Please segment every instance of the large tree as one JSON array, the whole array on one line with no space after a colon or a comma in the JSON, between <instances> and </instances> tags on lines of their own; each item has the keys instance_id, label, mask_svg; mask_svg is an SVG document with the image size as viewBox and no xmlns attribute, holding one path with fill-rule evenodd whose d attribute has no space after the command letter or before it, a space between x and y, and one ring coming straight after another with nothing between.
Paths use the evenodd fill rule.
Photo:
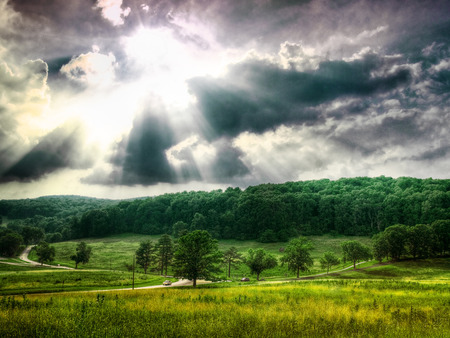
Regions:
<instances>
[{"instance_id":1,"label":"large tree","mask_svg":"<svg viewBox=\"0 0 450 338\"><path fill-rule=\"evenodd\" d=\"M273 268L277 266L277 259L272 255L263 249L260 248L255 250L251 249L248 250L248 254L245 260L245 264L249 267L252 273L256 273L258 282L261 273L265 270Z\"/></svg>"},{"instance_id":2,"label":"large tree","mask_svg":"<svg viewBox=\"0 0 450 338\"><path fill-rule=\"evenodd\" d=\"M144 270L145 275L146 274L148 269L156 260L156 252L155 254L156 249L152 242L149 240L147 241L141 242L139 247L136 251L136 263L141 266Z\"/></svg>"},{"instance_id":3,"label":"large tree","mask_svg":"<svg viewBox=\"0 0 450 338\"><path fill-rule=\"evenodd\" d=\"M41 241L35 248L37 256L38 256L38 260L41 264L41 265L46 262L50 262L54 260L55 252L55 248L51 246L46 242L45 241Z\"/></svg>"},{"instance_id":4,"label":"large tree","mask_svg":"<svg viewBox=\"0 0 450 338\"><path fill-rule=\"evenodd\" d=\"M288 264L288 269L296 273L298 279L299 277L300 271L306 271L313 265L313 261L311 257L311 251L313 248L312 242L308 240L304 237L300 237L291 240L286 247L283 256L280 261Z\"/></svg>"},{"instance_id":5,"label":"large tree","mask_svg":"<svg viewBox=\"0 0 450 338\"><path fill-rule=\"evenodd\" d=\"M242 255L238 252L237 248L233 246L228 249L228 250L224 252L223 257L223 261L227 266L227 272L229 278L231 275L231 267L235 267L238 264L242 262Z\"/></svg>"},{"instance_id":6,"label":"large tree","mask_svg":"<svg viewBox=\"0 0 450 338\"><path fill-rule=\"evenodd\" d=\"M343 258L344 262L349 261L353 262L354 270L356 267L356 263L360 261L371 259L372 255L369 247L366 246L359 242L354 240L346 241L340 244L343 251Z\"/></svg>"},{"instance_id":7,"label":"large tree","mask_svg":"<svg viewBox=\"0 0 450 338\"><path fill-rule=\"evenodd\" d=\"M176 275L185 278L191 279L193 282L193 286L196 287L197 279L202 278L206 279L211 278L212 275L220 271L217 265L221 260L221 254L218 250L218 245L216 240L214 240L208 232L204 230L196 230L179 238L177 249L174 255L175 261L174 265Z\"/></svg>"},{"instance_id":8,"label":"large tree","mask_svg":"<svg viewBox=\"0 0 450 338\"><path fill-rule=\"evenodd\" d=\"M88 246L85 242L79 242L76 249L76 254L71 256L70 259L75 261L76 266L74 267L77 269L79 263L86 264L89 262L90 257L92 249L92 248Z\"/></svg>"},{"instance_id":9,"label":"large tree","mask_svg":"<svg viewBox=\"0 0 450 338\"><path fill-rule=\"evenodd\" d=\"M8 229L3 230L5 231L0 231L0 255L10 257L14 256L18 250L23 241L23 239L21 235Z\"/></svg>"},{"instance_id":10,"label":"large tree","mask_svg":"<svg viewBox=\"0 0 450 338\"><path fill-rule=\"evenodd\" d=\"M163 234L158 241L157 246L157 251L159 263L161 271L161 275L164 273L165 276L167 276L167 272L168 266L172 261L174 252L174 247L173 242L170 236L166 234Z\"/></svg>"},{"instance_id":11,"label":"large tree","mask_svg":"<svg viewBox=\"0 0 450 338\"><path fill-rule=\"evenodd\" d=\"M323 254L324 255L320 258L320 262L322 269L325 269L326 267L327 275L329 271L332 266L337 265L340 263L340 262L339 258L332 252L328 251Z\"/></svg>"}]
</instances>

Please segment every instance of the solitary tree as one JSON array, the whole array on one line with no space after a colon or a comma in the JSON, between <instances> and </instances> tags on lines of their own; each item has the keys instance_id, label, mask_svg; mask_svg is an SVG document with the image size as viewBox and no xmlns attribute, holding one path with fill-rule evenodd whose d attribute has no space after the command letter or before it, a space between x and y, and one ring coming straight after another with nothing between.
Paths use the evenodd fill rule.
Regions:
<instances>
[{"instance_id":1,"label":"solitary tree","mask_svg":"<svg viewBox=\"0 0 450 338\"><path fill-rule=\"evenodd\" d=\"M141 242L139 247L136 252L136 262L144 269L144 273L146 274L149 267L154 263L156 259L155 252L155 248L152 242L149 240L150 241Z\"/></svg>"},{"instance_id":2,"label":"solitary tree","mask_svg":"<svg viewBox=\"0 0 450 338\"><path fill-rule=\"evenodd\" d=\"M47 242L43 241L41 241L36 247L36 253L38 257L38 261L42 264L46 262L50 262L54 260L55 252L55 248L50 246Z\"/></svg>"},{"instance_id":3,"label":"solitary tree","mask_svg":"<svg viewBox=\"0 0 450 338\"><path fill-rule=\"evenodd\" d=\"M164 273L165 276L167 276L167 269L173 258L174 250L174 248L172 240L170 236L166 234L165 234L160 237L157 244L158 256L161 271L161 275Z\"/></svg>"},{"instance_id":4,"label":"solitary tree","mask_svg":"<svg viewBox=\"0 0 450 338\"><path fill-rule=\"evenodd\" d=\"M304 237L300 237L291 240L286 247L281 261L283 264L286 263L288 264L288 269L296 273L298 279L300 271L308 271L309 267L313 265L313 260L312 260L310 251L313 249L312 243Z\"/></svg>"},{"instance_id":5,"label":"solitary tree","mask_svg":"<svg viewBox=\"0 0 450 338\"><path fill-rule=\"evenodd\" d=\"M276 258L266 251L260 248L255 250L251 249L248 250L248 255L245 260L246 265L250 268L252 274L256 273L258 282L261 273L265 270L273 268L277 266L277 262Z\"/></svg>"},{"instance_id":6,"label":"solitary tree","mask_svg":"<svg viewBox=\"0 0 450 338\"><path fill-rule=\"evenodd\" d=\"M327 252L326 251L320 259L320 262L322 269L327 269L327 274L332 266L337 265L341 262L340 261L338 257L332 252L328 252L330 251Z\"/></svg>"},{"instance_id":7,"label":"solitary tree","mask_svg":"<svg viewBox=\"0 0 450 338\"><path fill-rule=\"evenodd\" d=\"M75 265L76 270L79 263L86 264L89 262L90 257L92 249L92 248L88 246L85 242L79 242L76 249L76 254L71 256L70 259L75 261L76 267Z\"/></svg>"},{"instance_id":8,"label":"solitary tree","mask_svg":"<svg viewBox=\"0 0 450 338\"><path fill-rule=\"evenodd\" d=\"M344 262L349 261L353 262L354 270L356 267L356 262L364 260L371 259L372 255L369 247L366 246L355 240L345 241L341 245L343 252L343 258Z\"/></svg>"},{"instance_id":9,"label":"solitary tree","mask_svg":"<svg viewBox=\"0 0 450 338\"><path fill-rule=\"evenodd\" d=\"M215 273L220 271L217 265L221 260L221 254L218 250L218 245L216 240L214 240L208 232L204 230L196 230L179 238L177 249L174 255L175 261L174 265L176 274L181 277L191 279L193 282L193 286L196 287L197 279L201 278L208 279Z\"/></svg>"},{"instance_id":10,"label":"solitary tree","mask_svg":"<svg viewBox=\"0 0 450 338\"><path fill-rule=\"evenodd\" d=\"M236 267L236 265L242 262L242 256L239 252L238 254L237 248L233 246L228 249L228 250L224 252L223 257L223 261L227 266L228 277L232 276L231 275L231 266Z\"/></svg>"}]
</instances>

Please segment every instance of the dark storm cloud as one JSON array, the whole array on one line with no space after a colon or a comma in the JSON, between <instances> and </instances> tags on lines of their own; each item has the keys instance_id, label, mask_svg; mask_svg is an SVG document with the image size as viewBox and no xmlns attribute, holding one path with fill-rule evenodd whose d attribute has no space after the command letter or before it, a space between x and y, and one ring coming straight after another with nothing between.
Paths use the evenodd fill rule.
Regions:
<instances>
[{"instance_id":1,"label":"dark storm cloud","mask_svg":"<svg viewBox=\"0 0 450 338\"><path fill-rule=\"evenodd\" d=\"M122 175L119 184L129 185L140 184L149 185L161 182L175 182L175 177L174 172L169 163L166 156L165 151L173 145L174 139L173 132L163 117L158 117L150 113L144 113L136 117L127 140L120 145L112 161L122 167Z\"/></svg>"},{"instance_id":2,"label":"dark storm cloud","mask_svg":"<svg viewBox=\"0 0 450 338\"><path fill-rule=\"evenodd\" d=\"M13 181L29 181L36 180L59 169L68 168L83 168L89 165L90 161L80 152L80 145L82 141L82 134L78 128L68 130L65 126L56 129L40 140L40 142L14 165L1 175L0 181L4 182Z\"/></svg>"},{"instance_id":3,"label":"dark storm cloud","mask_svg":"<svg viewBox=\"0 0 450 338\"><path fill-rule=\"evenodd\" d=\"M250 174L250 170L243 162L240 158L244 155L242 151L232 146L227 140L223 140L216 145L217 155L212 165L213 180L217 182L225 183L230 181L231 179L236 178L242 177Z\"/></svg>"},{"instance_id":4,"label":"dark storm cloud","mask_svg":"<svg viewBox=\"0 0 450 338\"><path fill-rule=\"evenodd\" d=\"M217 136L225 135L235 136L244 131L249 131L259 133L275 128L283 124L287 125L296 124L314 124L321 120L320 112L315 111L314 107L338 98L353 97L365 97L387 92L406 84L410 81L410 70L401 67L387 75L373 76L373 72L384 66L383 58L373 55L368 55L363 59L349 62L341 61L330 61L322 62L317 70L306 72L282 69L275 65L260 61L250 61L234 66L227 79L196 78L189 82L192 91L198 100L199 108Z\"/></svg>"},{"instance_id":5,"label":"dark storm cloud","mask_svg":"<svg viewBox=\"0 0 450 338\"><path fill-rule=\"evenodd\" d=\"M441 159L447 157L450 153L450 145L446 145L437 148L426 151L417 156L414 156L410 159L417 161L424 161L422 160L429 161L433 161L439 159Z\"/></svg>"}]
</instances>

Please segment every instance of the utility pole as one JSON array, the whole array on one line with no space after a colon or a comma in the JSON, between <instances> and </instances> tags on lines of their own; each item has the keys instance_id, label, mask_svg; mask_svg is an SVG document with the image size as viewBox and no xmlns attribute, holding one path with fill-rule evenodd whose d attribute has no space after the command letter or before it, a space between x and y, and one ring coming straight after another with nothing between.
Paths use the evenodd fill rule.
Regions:
<instances>
[{"instance_id":1,"label":"utility pole","mask_svg":"<svg viewBox=\"0 0 450 338\"><path fill-rule=\"evenodd\" d=\"M135 254L133 257L133 271L132 286L133 291L134 289L135 273Z\"/></svg>"}]
</instances>

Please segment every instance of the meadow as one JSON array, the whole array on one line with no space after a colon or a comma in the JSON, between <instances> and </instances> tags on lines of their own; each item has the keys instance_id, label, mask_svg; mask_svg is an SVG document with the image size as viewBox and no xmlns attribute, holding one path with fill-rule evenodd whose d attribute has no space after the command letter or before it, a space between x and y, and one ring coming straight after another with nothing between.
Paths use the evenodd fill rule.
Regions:
<instances>
[{"instance_id":1,"label":"meadow","mask_svg":"<svg viewBox=\"0 0 450 338\"><path fill-rule=\"evenodd\" d=\"M126 265L131 265L133 260L133 256L141 241L150 240L156 243L160 236L139 235L133 234L122 234L104 238L94 239L83 239L88 245L92 247L92 255L89 263L85 265L79 265L79 269L100 269L126 271ZM372 240L368 237L342 236L335 236L325 235L323 236L311 236L307 238L314 243L314 248L311 254L314 261L314 265L308 273L302 275L324 272L319 263L319 259L325 251L331 251L341 257L341 252L340 243L346 240L357 240L369 246ZM222 240L218 242L220 251L225 251L234 245L242 255L245 255L249 249L263 248L279 258L283 255L280 249L284 247L288 244L281 242L273 243L262 243L254 241ZM68 241L50 244L55 247L56 253L55 261L51 264L60 264L64 266L75 267L74 261L70 260L70 256L74 254L78 241ZM278 267L264 271L261 276L266 279L272 279L289 278L296 277L293 273L288 271L286 266L278 266ZM243 264L236 269L232 269L232 279L239 279L245 276L251 278L248 267ZM33 260L38 260L35 252L31 251L29 258ZM342 264L333 268L336 269L341 269L345 266ZM224 273L220 278L225 279L227 278ZM169 276L173 272L168 269ZM141 271L139 265L136 271ZM346 267L351 264L347 263Z\"/></svg>"},{"instance_id":2,"label":"meadow","mask_svg":"<svg viewBox=\"0 0 450 338\"><path fill-rule=\"evenodd\" d=\"M213 337L283 337L301 336L340 337L448 337L450 333L449 311L450 307L450 287L449 283L376 280L323 280L319 281L301 281L277 284L238 286L230 286L226 283L209 285L195 289L183 287L179 288L43 295L6 296L0 297L0 337L30 336L41 337L75 337L88 335L92 337L174 336L181 337L206 336Z\"/></svg>"},{"instance_id":3,"label":"meadow","mask_svg":"<svg viewBox=\"0 0 450 338\"><path fill-rule=\"evenodd\" d=\"M4 271L0 270L0 295L5 294L20 294L57 292L83 290L101 289L132 288L132 273L123 271L87 270L71 270L49 269L33 267L29 268L25 267L14 266L5 268L3 264L0 265ZM135 287L139 287L157 285L161 285L163 281L168 279L160 276L145 274L135 274ZM171 281L177 281L172 278Z\"/></svg>"}]
</instances>

